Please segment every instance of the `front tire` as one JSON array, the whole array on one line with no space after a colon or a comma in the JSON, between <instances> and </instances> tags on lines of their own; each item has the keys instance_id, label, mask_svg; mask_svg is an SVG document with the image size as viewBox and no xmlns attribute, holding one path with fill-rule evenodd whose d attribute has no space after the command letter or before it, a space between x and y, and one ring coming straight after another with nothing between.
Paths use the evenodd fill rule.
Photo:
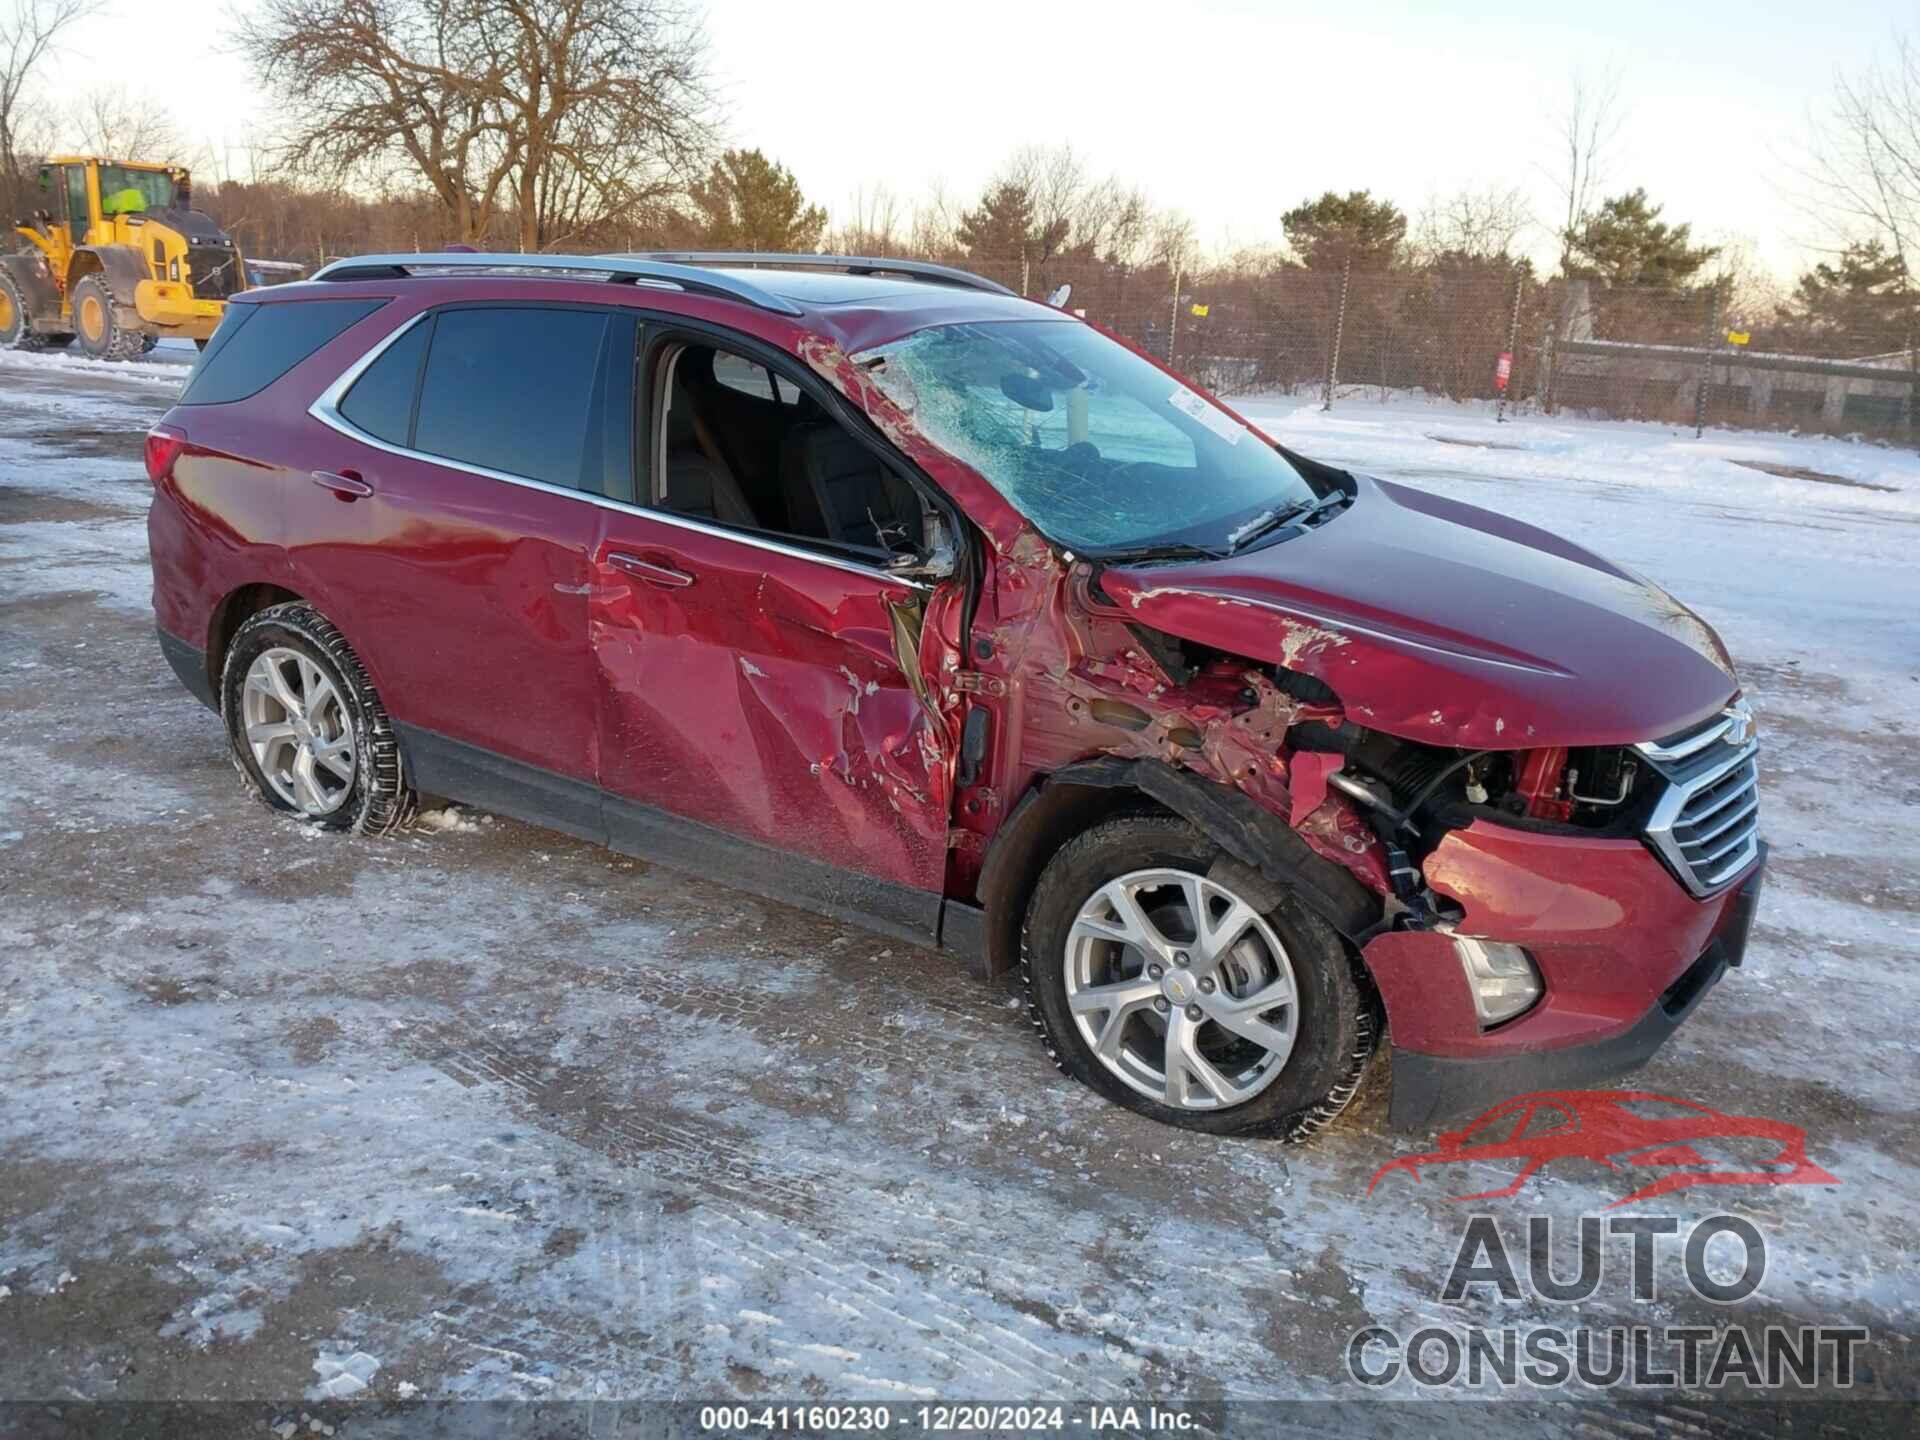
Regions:
<instances>
[{"instance_id":1,"label":"front tire","mask_svg":"<svg viewBox=\"0 0 1920 1440\"><path fill-rule=\"evenodd\" d=\"M11 349L34 351L53 348L54 342L67 337L50 337L36 330L32 324L24 292L5 266L0 264L0 350Z\"/></svg>"},{"instance_id":2,"label":"front tire","mask_svg":"<svg viewBox=\"0 0 1920 1440\"><path fill-rule=\"evenodd\" d=\"M1031 1019L1059 1069L1113 1101L1167 1124L1214 1134L1305 1140L1336 1118L1356 1093L1377 1039L1372 1003L1339 936L1283 888L1233 862L1191 825L1176 817L1150 813L1109 820L1077 836L1055 853L1036 887L1023 929L1022 962Z\"/></svg>"},{"instance_id":3,"label":"front tire","mask_svg":"<svg viewBox=\"0 0 1920 1440\"><path fill-rule=\"evenodd\" d=\"M132 360L140 356L145 337L142 332L125 324L104 277L92 272L74 283L71 298L78 348L91 358L112 361Z\"/></svg>"},{"instance_id":4,"label":"front tire","mask_svg":"<svg viewBox=\"0 0 1920 1440\"><path fill-rule=\"evenodd\" d=\"M242 623L230 643L222 670L221 705L235 766L248 790L270 809L324 829L379 836L404 827L415 805L391 722L363 666L333 624L306 603L294 602L265 608Z\"/></svg>"}]
</instances>

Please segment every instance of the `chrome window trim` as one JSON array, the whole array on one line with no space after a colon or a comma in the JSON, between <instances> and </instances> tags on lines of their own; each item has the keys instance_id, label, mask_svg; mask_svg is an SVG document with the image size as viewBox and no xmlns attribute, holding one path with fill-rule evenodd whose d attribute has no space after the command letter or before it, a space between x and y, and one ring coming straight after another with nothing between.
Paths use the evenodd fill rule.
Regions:
<instances>
[{"instance_id":1,"label":"chrome window trim","mask_svg":"<svg viewBox=\"0 0 1920 1440\"><path fill-rule=\"evenodd\" d=\"M608 497L393 444L357 427L340 412L339 405L354 384L400 338L438 312L430 308L413 317L381 339L320 393L306 413L349 439L396 456L487 479L592 504L600 508L655 521L698 534L733 541L758 550L815 563L910 590L930 590L926 582L734 529L702 522L650 506L635 505Z\"/></svg>"},{"instance_id":2,"label":"chrome window trim","mask_svg":"<svg viewBox=\"0 0 1920 1440\"><path fill-rule=\"evenodd\" d=\"M1735 791L1723 805L1750 794L1753 801L1749 813L1758 809L1757 738L1751 738L1728 758L1684 779L1670 778L1645 827L1646 838L1695 898L1707 898L1719 892L1747 868L1758 854L1759 836L1758 820L1730 854L1724 850L1702 857L1702 863L1714 862L1715 868L1706 875L1696 875L1693 863L1673 834L1673 828L1692 797L1750 765L1754 767L1753 780ZM1717 839L1725 827L1703 839ZM1713 734L1724 733L1724 725Z\"/></svg>"}]
</instances>

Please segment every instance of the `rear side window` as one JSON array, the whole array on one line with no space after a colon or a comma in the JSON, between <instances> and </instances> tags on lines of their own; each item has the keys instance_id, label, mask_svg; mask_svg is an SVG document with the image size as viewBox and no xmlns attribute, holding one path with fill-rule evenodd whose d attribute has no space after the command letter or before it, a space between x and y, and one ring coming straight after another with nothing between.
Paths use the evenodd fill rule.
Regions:
<instances>
[{"instance_id":1,"label":"rear side window","mask_svg":"<svg viewBox=\"0 0 1920 1440\"><path fill-rule=\"evenodd\" d=\"M353 385L339 405L340 413L355 426L375 437L397 446L409 446L411 418L422 362L433 327L430 319L414 324L389 345Z\"/></svg>"},{"instance_id":2,"label":"rear side window","mask_svg":"<svg viewBox=\"0 0 1920 1440\"><path fill-rule=\"evenodd\" d=\"M422 382L412 445L415 450L569 488L580 488L596 375L610 318L604 311L525 308L446 310L438 316Z\"/></svg>"},{"instance_id":3,"label":"rear side window","mask_svg":"<svg viewBox=\"0 0 1920 1440\"><path fill-rule=\"evenodd\" d=\"M230 304L219 328L194 367L178 404L205 405L234 402L257 394L341 333L385 304L383 299Z\"/></svg>"}]
</instances>

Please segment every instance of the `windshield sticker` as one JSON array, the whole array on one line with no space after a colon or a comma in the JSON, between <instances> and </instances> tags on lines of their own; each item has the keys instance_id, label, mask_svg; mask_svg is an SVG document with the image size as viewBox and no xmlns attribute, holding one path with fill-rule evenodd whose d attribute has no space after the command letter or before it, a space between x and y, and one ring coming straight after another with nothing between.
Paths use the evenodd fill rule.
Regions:
<instances>
[{"instance_id":1,"label":"windshield sticker","mask_svg":"<svg viewBox=\"0 0 1920 1440\"><path fill-rule=\"evenodd\" d=\"M1233 446L1239 444L1246 432L1245 427L1194 392L1181 387L1169 397L1169 403Z\"/></svg>"}]
</instances>

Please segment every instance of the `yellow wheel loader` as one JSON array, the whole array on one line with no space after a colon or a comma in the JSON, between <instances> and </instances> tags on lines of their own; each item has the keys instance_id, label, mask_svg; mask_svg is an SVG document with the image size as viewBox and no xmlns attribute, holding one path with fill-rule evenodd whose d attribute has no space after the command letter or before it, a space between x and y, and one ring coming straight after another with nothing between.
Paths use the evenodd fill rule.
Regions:
<instances>
[{"instance_id":1,"label":"yellow wheel loader","mask_svg":"<svg viewBox=\"0 0 1920 1440\"><path fill-rule=\"evenodd\" d=\"M191 176L182 168L70 156L52 158L40 171L41 207L15 227L31 244L17 253L0 256L0 349L74 348L97 359L133 359L165 337L191 338L203 346L221 320L227 299L247 286L245 262L238 246L203 213L191 209Z\"/></svg>"}]
</instances>

